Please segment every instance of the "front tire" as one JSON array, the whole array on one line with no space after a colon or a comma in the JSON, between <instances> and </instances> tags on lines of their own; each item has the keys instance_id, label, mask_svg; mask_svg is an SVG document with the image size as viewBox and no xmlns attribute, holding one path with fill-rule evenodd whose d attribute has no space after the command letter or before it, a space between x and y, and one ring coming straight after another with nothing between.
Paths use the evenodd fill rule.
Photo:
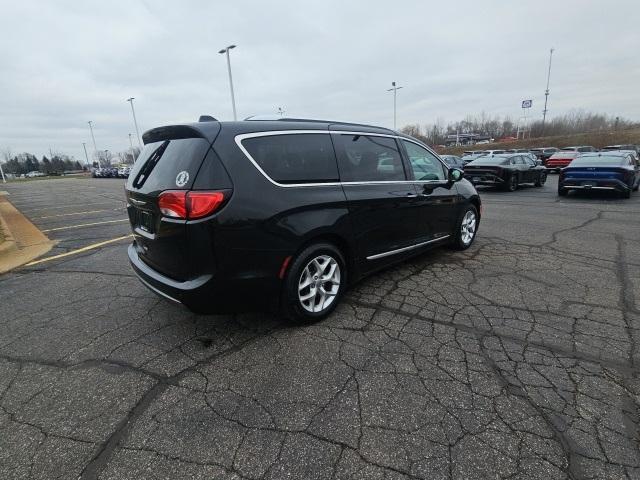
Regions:
<instances>
[{"instance_id":1,"label":"front tire","mask_svg":"<svg viewBox=\"0 0 640 480\"><path fill-rule=\"evenodd\" d=\"M296 256L291 265L284 281L281 302L281 312L288 319L296 323L310 323L320 321L331 314L339 302L346 287L347 275L346 264L342 253L334 245L327 243L317 243L306 248Z\"/></svg>"},{"instance_id":2,"label":"front tire","mask_svg":"<svg viewBox=\"0 0 640 480\"><path fill-rule=\"evenodd\" d=\"M568 192L568 190L559 186L558 187L558 195L563 197L567 196Z\"/></svg>"},{"instance_id":3,"label":"front tire","mask_svg":"<svg viewBox=\"0 0 640 480\"><path fill-rule=\"evenodd\" d=\"M468 205L461 215L459 220L456 225L455 235L452 243L452 247L457 250L465 250L471 246L476 236L479 221L478 212L474 205Z\"/></svg>"},{"instance_id":4,"label":"front tire","mask_svg":"<svg viewBox=\"0 0 640 480\"><path fill-rule=\"evenodd\" d=\"M625 191L620 192L620 196L625 199L629 199L631 197L631 193L632 191L630 187L629 189L623 190Z\"/></svg>"}]
</instances>

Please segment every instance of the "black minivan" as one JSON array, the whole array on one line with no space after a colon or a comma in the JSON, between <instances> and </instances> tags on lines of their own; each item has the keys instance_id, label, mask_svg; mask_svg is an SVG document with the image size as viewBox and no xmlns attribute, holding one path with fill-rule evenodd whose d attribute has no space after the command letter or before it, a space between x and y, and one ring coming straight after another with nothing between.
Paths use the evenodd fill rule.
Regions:
<instances>
[{"instance_id":1,"label":"black minivan","mask_svg":"<svg viewBox=\"0 0 640 480\"><path fill-rule=\"evenodd\" d=\"M134 271L149 289L196 312L219 313L252 310L278 310L294 321L313 321L326 317L335 308L347 286L367 274L435 246L447 244L462 250L472 245L480 221L481 205L479 195L460 170L448 168L434 152L416 139L385 128L315 120L281 119L228 122L209 121L156 128L143 134L145 146L132 169L125 190L134 240L127 252Z\"/></svg>"}]
</instances>

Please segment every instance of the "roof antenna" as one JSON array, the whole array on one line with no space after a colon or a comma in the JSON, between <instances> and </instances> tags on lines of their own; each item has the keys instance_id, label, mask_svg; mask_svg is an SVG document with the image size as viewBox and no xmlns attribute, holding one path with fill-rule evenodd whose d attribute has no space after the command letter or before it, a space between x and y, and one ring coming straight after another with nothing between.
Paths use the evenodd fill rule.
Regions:
<instances>
[{"instance_id":1,"label":"roof antenna","mask_svg":"<svg viewBox=\"0 0 640 480\"><path fill-rule=\"evenodd\" d=\"M198 121L201 122L210 122L217 121L217 119L209 115L201 115Z\"/></svg>"}]
</instances>

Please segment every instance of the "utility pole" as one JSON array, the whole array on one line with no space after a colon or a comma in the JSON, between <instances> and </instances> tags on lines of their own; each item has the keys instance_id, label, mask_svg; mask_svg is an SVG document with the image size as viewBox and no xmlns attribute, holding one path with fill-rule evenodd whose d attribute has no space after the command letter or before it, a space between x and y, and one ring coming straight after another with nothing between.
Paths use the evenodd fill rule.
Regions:
<instances>
[{"instance_id":1,"label":"utility pole","mask_svg":"<svg viewBox=\"0 0 640 480\"><path fill-rule=\"evenodd\" d=\"M83 147L85 155L86 161L87 166L89 166L89 161L87 152L86 147L86 143L84 142L82 142Z\"/></svg>"},{"instance_id":2,"label":"utility pole","mask_svg":"<svg viewBox=\"0 0 640 480\"><path fill-rule=\"evenodd\" d=\"M232 76L230 61L230 50L237 47L234 45L230 45L225 48L220 50L218 53L221 54L226 54L227 65L231 97L233 112L233 117L234 121L237 121L237 117L235 101Z\"/></svg>"},{"instance_id":3,"label":"utility pole","mask_svg":"<svg viewBox=\"0 0 640 480\"><path fill-rule=\"evenodd\" d=\"M137 121L133 104L133 101L135 97L131 97L126 100L130 103L136 132L140 149L142 149L142 145L139 132Z\"/></svg>"},{"instance_id":4,"label":"utility pole","mask_svg":"<svg viewBox=\"0 0 640 480\"><path fill-rule=\"evenodd\" d=\"M398 90L404 87L400 86L396 86L396 82L394 80L392 83L392 88L391 88L386 91L393 91L393 95L394 103L393 101L394 117L394 131L396 128L396 104L397 90Z\"/></svg>"},{"instance_id":5,"label":"utility pole","mask_svg":"<svg viewBox=\"0 0 640 480\"><path fill-rule=\"evenodd\" d=\"M2 164L0 161L0 175L2 178L3 183L6 183L6 179L2 168Z\"/></svg>"},{"instance_id":6,"label":"utility pole","mask_svg":"<svg viewBox=\"0 0 640 480\"><path fill-rule=\"evenodd\" d=\"M551 48L550 51L547 81L545 93L545 103L543 112L542 129L542 134L544 134L545 120L546 122L547 106L549 93L550 71L551 73L552 56L555 48Z\"/></svg>"},{"instance_id":7,"label":"utility pole","mask_svg":"<svg viewBox=\"0 0 640 480\"><path fill-rule=\"evenodd\" d=\"M88 121L89 126L93 143L94 149L94 155L97 151L97 148L93 131L92 125L92 121Z\"/></svg>"},{"instance_id":8,"label":"utility pole","mask_svg":"<svg viewBox=\"0 0 640 480\"><path fill-rule=\"evenodd\" d=\"M135 162L136 159L134 157L134 151L132 141L132 135L130 132L128 135L130 143L131 153L133 162Z\"/></svg>"},{"instance_id":9,"label":"utility pole","mask_svg":"<svg viewBox=\"0 0 640 480\"><path fill-rule=\"evenodd\" d=\"M283 116L285 112L285 111L282 107L278 107L278 111L277 113L281 116Z\"/></svg>"}]
</instances>

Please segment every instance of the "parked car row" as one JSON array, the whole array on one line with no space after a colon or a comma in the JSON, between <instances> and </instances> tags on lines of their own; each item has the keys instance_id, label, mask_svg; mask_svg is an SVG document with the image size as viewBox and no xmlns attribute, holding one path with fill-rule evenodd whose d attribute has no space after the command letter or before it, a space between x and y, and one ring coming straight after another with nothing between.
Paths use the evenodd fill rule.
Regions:
<instances>
[{"instance_id":1,"label":"parked car row","mask_svg":"<svg viewBox=\"0 0 640 480\"><path fill-rule=\"evenodd\" d=\"M118 168L113 167L109 168L97 168L92 171L92 178L128 178L131 170L131 166L123 166Z\"/></svg>"},{"instance_id":2,"label":"parked car row","mask_svg":"<svg viewBox=\"0 0 640 480\"><path fill-rule=\"evenodd\" d=\"M559 172L561 168L568 166L576 157L585 153L599 152L595 147L586 145L579 145L577 146L569 146L561 148L553 147L543 147L528 149L489 150L473 151L465 151L461 159L464 166L480 157L507 153L510 154L518 153L534 155L547 169ZM631 144L622 144L618 145L611 145L603 147L600 151L631 151L640 157L640 146Z\"/></svg>"}]
</instances>

